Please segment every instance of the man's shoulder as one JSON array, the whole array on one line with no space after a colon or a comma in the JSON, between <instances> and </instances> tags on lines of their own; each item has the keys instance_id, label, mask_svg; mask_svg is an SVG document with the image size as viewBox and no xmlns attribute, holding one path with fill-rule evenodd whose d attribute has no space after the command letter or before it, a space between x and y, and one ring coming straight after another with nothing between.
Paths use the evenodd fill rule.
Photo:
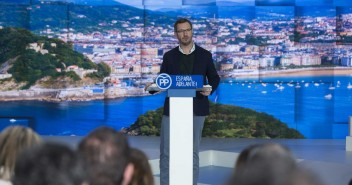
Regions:
<instances>
[{"instance_id":1,"label":"man's shoulder","mask_svg":"<svg viewBox=\"0 0 352 185\"><path fill-rule=\"evenodd\" d=\"M165 55L170 55L174 54L178 52L178 47L179 46L175 47L170 50L166 52L165 51Z\"/></svg>"},{"instance_id":2,"label":"man's shoulder","mask_svg":"<svg viewBox=\"0 0 352 185\"><path fill-rule=\"evenodd\" d=\"M211 54L211 52L202 47L198 45L196 45L196 51L202 53L206 53Z\"/></svg>"}]
</instances>

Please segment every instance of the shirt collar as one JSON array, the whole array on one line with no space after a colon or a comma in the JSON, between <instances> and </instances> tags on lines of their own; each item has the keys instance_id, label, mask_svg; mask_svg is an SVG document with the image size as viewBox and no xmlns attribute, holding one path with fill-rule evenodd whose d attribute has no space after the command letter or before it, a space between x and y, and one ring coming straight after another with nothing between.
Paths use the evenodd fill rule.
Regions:
<instances>
[{"instance_id":1,"label":"shirt collar","mask_svg":"<svg viewBox=\"0 0 352 185\"><path fill-rule=\"evenodd\" d=\"M194 41L191 49L189 53L189 54L184 53L184 52L180 46L179 44L179 51L183 54L188 55L194 52L195 48L195 46Z\"/></svg>"}]
</instances>

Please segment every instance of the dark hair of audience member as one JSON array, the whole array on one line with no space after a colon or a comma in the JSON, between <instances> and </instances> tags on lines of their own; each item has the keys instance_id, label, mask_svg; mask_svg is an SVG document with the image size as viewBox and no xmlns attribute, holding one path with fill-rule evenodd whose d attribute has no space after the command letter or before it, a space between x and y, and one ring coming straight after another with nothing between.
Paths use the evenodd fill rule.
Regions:
<instances>
[{"instance_id":1,"label":"dark hair of audience member","mask_svg":"<svg viewBox=\"0 0 352 185\"><path fill-rule=\"evenodd\" d=\"M134 172L131 180L130 185L154 185L154 180L151 168L147 157L141 150L134 148L132 148L131 151L130 160L134 167Z\"/></svg>"},{"instance_id":2,"label":"dark hair of audience member","mask_svg":"<svg viewBox=\"0 0 352 185\"><path fill-rule=\"evenodd\" d=\"M290 184L288 185L324 185L324 184L320 177L312 171L307 169L300 166L298 166L294 172L291 173L290 180L289 179Z\"/></svg>"},{"instance_id":3,"label":"dark hair of audience member","mask_svg":"<svg viewBox=\"0 0 352 185\"><path fill-rule=\"evenodd\" d=\"M15 173L13 179L13 185L82 185L85 179L85 175L81 161L78 157L77 153L66 145L55 143L46 143L26 150L20 154L15 166Z\"/></svg>"},{"instance_id":4,"label":"dark hair of audience member","mask_svg":"<svg viewBox=\"0 0 352 185\"><path fill-rule=\"evenodd\" d=\"M290 151L285 147L281 145L272 143L268 143L264 144L261 144L250 146L242 151L240 155L236 164L234 173L232 178L229 183L233 185L257 185L261 184L270 185L285 185L289 184L288 181L292 172L295 171L297 166L294 158Z\"/></svg>"},{"instance_id":5,"label":"dark hair of audience member","mask_svg":"<svg viewBox=\"0 0 352 185\"><path fill-rule=\"evenodd\" d=\"M93 131L80 142L78 148L78 152L82 158L85 163L85 168L88 173L88 183L91 185L115 185L128 184L132 175L133 171L133 165L129 165L129 158L130 148L126 137L121 133L109 127L99 127Z\"/></svg>"},{"instance_id":6,"label":"dark hair of audience member","mask_svg":"<svg viewBox=\"0 0 352 185\"><path fill-rule=\"evenodd\" d=\"M0 134L0 179L7 181L10 181L13 175L15 163L20 152L24 149L29 148L40 143L42 141L39 135L30 128L22 126L9 126L3 130Z\"/></svg>"}]
</instances>

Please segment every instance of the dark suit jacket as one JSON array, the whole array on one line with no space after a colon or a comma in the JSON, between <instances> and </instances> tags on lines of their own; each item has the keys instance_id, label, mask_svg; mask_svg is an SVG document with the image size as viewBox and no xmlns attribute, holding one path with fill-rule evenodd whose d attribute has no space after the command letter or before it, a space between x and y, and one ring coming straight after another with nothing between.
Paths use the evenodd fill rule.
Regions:
<instances>
[{"instance_id":1,"label":"dark suit jacket","mask_svg":"<svg viewBox=\"0 0 352 185\"><path fill-rule=\"evenodd\" d=\"M193 71L191 75L203 75L204 85L208 84L212 86L212 94L216 90L220 82L220 78L215 68L212 58L212 54L208 51L203 48L196 45L195 52L194 62L193 67ZM177 46L171 50L165 53L163 57L163 64L162 62L160 73L166 73L170 75L180 75L180 64L179 64L182 54ZM193 102L194 114L198 116L204 116L209 115L209 101L207 96L204 96L197 91L196 96L193 98ZM166 98L164 104L164 115L169 115L169 98Z\"/></svg>"}]
</instances>

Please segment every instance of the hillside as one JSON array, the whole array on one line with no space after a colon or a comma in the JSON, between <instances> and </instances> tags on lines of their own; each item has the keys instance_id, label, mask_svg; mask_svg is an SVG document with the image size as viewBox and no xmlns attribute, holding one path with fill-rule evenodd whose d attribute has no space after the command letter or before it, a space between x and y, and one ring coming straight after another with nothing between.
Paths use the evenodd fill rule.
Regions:
<instances>
[{"instance_id":1,"label":"hillside","mask_svg":"<svg viewBox=\"0 0 352 185\"><path fill-rule=\"evenodd\" d=\"M75 72L66 70L68 66L77 66L83 70L94 69L98 71L89 75L89 76L98 80L100 80L104 77L110 74L109 68L104 63L97 65L84 56L84 55L77 52L72 49L72 45L57 39L52 39L34 35L28 30L17 28L5 28L0 30L0 71L3 73L7 73L12 74L12 78L18 83L24 82L26 85L21 88L28 88L44 77L52 77L50 78L45 78L54 82L57 80L71 79L74 81L78 81L82 80Z\"/></svg>"},{"instance_id":2,"label":"hillside","mask_svg":"<svg viewBox=\"0 0 352 185\"><path fill-rule=\"evenodd\" d=\"M261 113L250 109L234 106L211 103L210 110L211 114L206 118L203 133L203 137L230 138L304 138L304 136L295 130L287 127L284 123L265 113ZM124 130L127 134L134 135L160 136L160 127L162 115L162 107L154 111L149 111L138 118L134 124Z\"/></svg>"}]
</instances>

